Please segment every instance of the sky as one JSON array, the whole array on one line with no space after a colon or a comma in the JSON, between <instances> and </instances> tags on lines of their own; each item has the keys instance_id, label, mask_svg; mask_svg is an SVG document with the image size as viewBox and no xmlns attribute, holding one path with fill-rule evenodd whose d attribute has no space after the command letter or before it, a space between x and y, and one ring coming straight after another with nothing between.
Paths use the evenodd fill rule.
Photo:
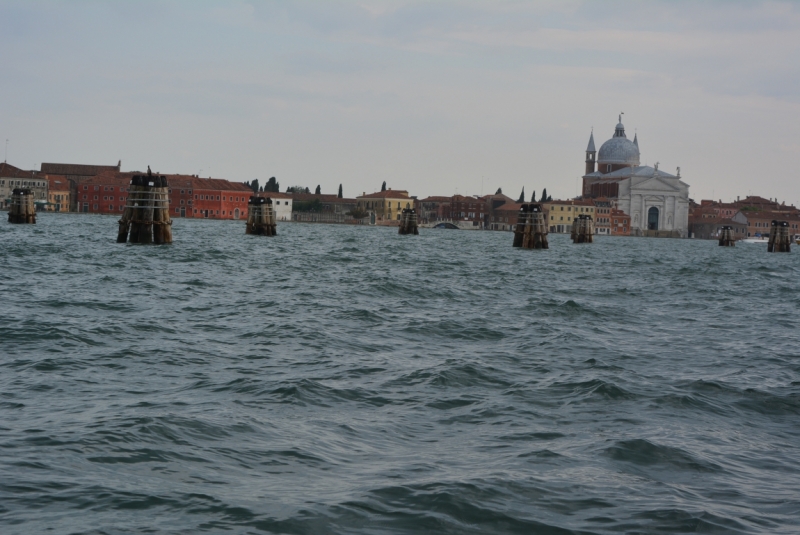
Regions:
<instances>
[{"instance_id":1,"label":"sky","mask_svg":"<svg viewBox=\"0 0 800 535\"><path fill-rule=\"evenodd\" d=\"M693 199L733 199L753 193L800 206L800 181L794 174L800 159L800 2L688 1L333 1L23 1L0 1L0 144L7 139L7 162L23 169L38 169L42 161L112 165L122 160L122 169L194 174L239 181L277 177L282 189L297 184L335 194L341 182L346 198L379 190L382 182L416 196L493 193L499 188L512 197L544 188L556 199L577 195L589 136L593 128L597 146L612 136L620 112L630 140L637 133L643 162L673 173L678 165Z\"/></svg>"}]
</instances>

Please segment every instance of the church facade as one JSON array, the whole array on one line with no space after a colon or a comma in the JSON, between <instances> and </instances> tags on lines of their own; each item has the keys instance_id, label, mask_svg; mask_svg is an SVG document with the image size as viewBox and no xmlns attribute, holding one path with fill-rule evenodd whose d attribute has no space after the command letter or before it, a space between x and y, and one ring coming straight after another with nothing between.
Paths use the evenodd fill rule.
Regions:
<instances>
[{"instance_id":1,"label":"church facade","mask_svg":"<svg viewBox=\"0 0 800 535\"><path fill-rule=\"evenodd\" d=\"M628 140L620 117L613 136L596 151L592 132L586 151L585 172L583 179L583 198L610 198L617 208L631 217L631 235L661 237L688 237L689 186L681 180L679 167L675 175L660 170L657 162L653 167L641 165L638 136L632 141Z\"/></svg>"}]
</instances>

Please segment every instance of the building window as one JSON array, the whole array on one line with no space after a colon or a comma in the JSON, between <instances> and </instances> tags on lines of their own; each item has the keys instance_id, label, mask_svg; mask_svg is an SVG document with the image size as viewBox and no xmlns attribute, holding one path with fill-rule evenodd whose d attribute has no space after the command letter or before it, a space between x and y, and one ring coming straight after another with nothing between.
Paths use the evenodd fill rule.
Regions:
<instances>
[{"instance_id":1,"label":"building window","mask_svg":"<svg viewBox=\"0 0 800 535\"><path fill-rule=\"evenodd\" d=\"M217 196L216 199L218 202L220 200L220 196Z\"/></svg>"},{"instance_id":2,"label":"building window","mask_svg":"<svg viewBox=\"0 0 800 535\"><path fill-rule=\"evenodd\" d=\"M96 210L98 209L98 205L97 204L93 204L93 209Z\"/></svg>"},{"instance_id":3,"label":"building window","mask_svg":"<svg viewBox=\"0 0 800 535\"><path fill-rule=\"evenodd\" d=\"M176 206L175 212L176 214L180 212L180 209L177 207Z\"/></svg>"},{"instance_id":4,"label":"building window","mask_svg":"<svg viewBox=\"0 0 800 535\"><path fill-rule=\"evenodd\" d=\"M180 201L181 206L182 205L184 204L184 200L182 198Z\"/></svg>"},{"instance_id":5,"label":"building window","mask_svg":"<svg viewBox=\"0 0 800 535\"><path fill-rule=\"evenodd\" d=\"M95 195L93 200L98 200L98 196L96 195Z\"/></svg>"}]
</instances>

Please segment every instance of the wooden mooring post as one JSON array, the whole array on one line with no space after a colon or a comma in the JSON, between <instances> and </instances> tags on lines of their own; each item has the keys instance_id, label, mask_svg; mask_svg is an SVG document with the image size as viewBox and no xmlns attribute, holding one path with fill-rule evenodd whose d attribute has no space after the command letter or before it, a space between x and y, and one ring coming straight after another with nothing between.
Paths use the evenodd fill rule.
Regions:
<instances>
[{"instance_id":1,"label":"wooden mooring post","mask_svg":"<svg viewBox=\"0 0 800 535\"><path fill-rule=\"evenodd\" d=\"M248 202L248 217L246 225L246 234L250 234L270 236L276 236L276 229L275 214L271 198L267 198L255 196L251 196Z\"/></svg>"},{"instance_id":2,"label":"wooden mooring post","mask_svg":"<svg viewBox=\"0 0 800 535\"><path fill-rule=\"evenodd\" d=\"M719 246L724 246L735 247L735 240L733 236L732 226L724 226L720 228Z\"/></svg>"},{"instance_id":3,"label":"wooden mooring post","mask_svg":"<svg viewBox=\"0 0 800 535\"><path fill-rule=\"evenodd\" d=\"M122 217L119 221L119 227L117 239L118 243L160 244L172 244L171 218L169 212L169 204L168 183L165 176L152 174L148 168L148 175L134 175L131 180L125 208Z\"/></svg>"},{"instance_id":4,"label":"wooden mooring post","mask_svg":"<svg viewBox=\"0 0 800 535\"><path fill-rule=\"evenodd\" d=\"M415 209L403 209L401 213L400 225L399 227L398 234L403 235L419 235L417 216Z\"/></svg>"},{"instance_id":5,"label":"wooden mooring post","mask_svg":"<svg viewBox=\"0 0 800 535\"><path fill-rule=\"evenodd\" d=\"M593 220L591 216L583 214L581 214L573 220L573 223L571 231L571 238L574 243L593 243L594 229Z\"/></svg>"},{"instance_id":6,"label":"wooden mooring post","mask_svg":"<svg viewBox=\"0 0 800 535\"><path fill-rule=\"evenodd\" d=\"M12 192L11 203L9 207L8 222L16 224L36 224L36 219L34 200L34 196L32 190L28 188L14 188Z\"/></svg>"},{"instance_id":7,"label":"wooden mooring post","mask_svg":"<svg viewBox=\"0 0 800 535\"><path fill-rule=\"evenodd\" d=\"M523 204L520 209L517 222L514 233L514 237L513 246L528 249L548 249L549 245L547 237L548 232L543 208L541 204L536 203L532 204Z\"/></svg>"},{"instance_id":8,"label":"wooden mooring post","mask_svg":"<svg viewBox=\"0 0 800 535\"><path fill-rule=\"evenodd\" d=\"M789 223L785 221L772 220L770 228L770 233L768 243L768 252L790 252L790 246L791 242L789 234Z\"/></svg>"}]
</instances>

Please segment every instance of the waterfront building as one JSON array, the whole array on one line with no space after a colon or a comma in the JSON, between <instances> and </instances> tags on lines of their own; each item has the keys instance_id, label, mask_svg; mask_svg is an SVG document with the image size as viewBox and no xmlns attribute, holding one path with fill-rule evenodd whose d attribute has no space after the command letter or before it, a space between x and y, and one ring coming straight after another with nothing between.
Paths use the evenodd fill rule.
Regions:
<instances>
[{"instance_id":1,"label":"waterfront building","mask_svg":"<svg viewBox=\"0 0 800 535\"><path fill-rule=\"evenodd\" d=\"M246 219L248 212L248 203L250 196L254 195L251 188L240 182L233 182L222 179L204 178L188 175L167 175L170 191L170 212L173 217L183 217L225 219Z\"/></svg>"},{"instance_id":2,"label":"waterfront building","mask_svg":"<svg viewBox=\"0 0 800 535\"><path fill-rule=\"evenodd\" d=\"M631 236L631 220L630 216L621 210L612 207L610 214L610 235L615 236Z\"/></svg>"},{"instance_id":3,"label":"waterfront building","mask_svg":"<svg viewBox=\"0 0 800 535\"><path fill-rule=\"evenodd\" d=\"M441 196L431 196L417 201L416 206L418 214L418 223L434 223L451 220L451 197Z\"/></svg>"},{"instance_id":4,"label":"waterfront building","mask_svg":"<svg viewBox=\"0 0 800 535\"><path fill-rule=\"evenodd\" d=\"M596 215L594 202L589 199L574 199L570 200L554 200L543 203L545 215L550 233L571 233L572 221L580 215L589 215L594 219Z\"/></svg>"},{"instance_id":5,"label":"waterfront building","mask_svg":"<svg viewBox=\"0 0 800 535\"><path fill-rule=\"evenodd\" d=\"M764 236L768 236L770 232L770 225L773 220L786 221L789 225L790 235L795 236L800 235L800 214L783 211L747 211L741 212L745 217L747 221L747 237Z\"/></svg>"},{"instance_id":6,"label":"waterfront building","mask_svg":"<svg viewBox=\"0 0 800 535\"><path fill-rule=\"evenodd\" d=\"M4 162L0 164L0 201L5 208L11 203L11 194L15 188L28 188L32 190L34 202L37 207L41 206L45 206L48 200L48 182L46 177L39 176L36 171L26 171Z\"/></svg>"},{"instance_id":7,"label":"waterfront building","mask_svg":"<svg viewBox=\"0 0 800 535\"><path fill-rule=\"evenodd\" d=\"M517 223L518 217L522 203L507 202L494 208L488 224L489 230L513 231Z\"/></svg>"},{"instance_id":8,"label":"waterfront building","mask_svg":"<svg viewBox=\"0 0 800 535\"><path fill-rule=\"evenodd\" d=\"M253 191L245 184L219 179L204 179L191 175L166 175L169 186L169 207L171 217L207 218L220 219L243 219L247 217L247 203ZM77 204L80 212L121 215L124 210L132 176L140 172L104 172L84 180L79 184Z\"/></svg>"},{"instance_id":9,"label":"waterfront building","mask_svg":"<svg viewBox=\"0 0 800 535\"><path fill-rule=\"evenodd\" d=\"M273 200L273 209L275 213L275 217L276 221L291 221L292 217L293 203L294 199L291 194L276 192L259 192L258 197L267 197Z\"/></svg>"},{"instance_id":10,"label":"waterfront building","mask_svg":"<svg viewBox=\"0 0 800 535\"><path fill-rule=\"evenodd\" d=\"M78 211L77 201L78 185L84 181L89 179L102 173L112 173L121 171L121 161L116 165L98 165L78 164L56 163L42 163L40 167L40 173L44 175L56 175L65 177L70 185L71 194L69 211Z\"/></svg>"},{"instance_id":11,"label":"waterfront building","mask_svg":"<svg viewBox=\"0 0 800 535\"><path fill-rule=\"evenodd\" d=\"M72 193L72 189L69 181L63 176L59 176L47 175L48 187L48 198L47 211L62 212L66 212L70 211Z\"/></svg>"},{"instance_id":12,"label":"waterfront building","mask_svg":"<svg viewBox=\"0 0 800 535\"><path fill-rule=\"evenodd\" d=\"M586 151L585 172L583 179L583 198L604 197L614 199L617 208L631 216L632 234L643 236L663 236L686 237L688 232L689 198L689 186L681 180L680 167L674 175L660 170L657 162L653 167L641 165L638 135L632 141L628 140L620 117L613 136L596 151L592 132Z\"/></svg>"},{"instance_id":13,"label":"waterfront building","mask_svg":"<svg viewBox=\"0 0 800 535\"><path fill-rule=\"evenodd\" d=\"M594 219L594 225L596 234L601 235L611 235L611 212L614 207L613 200L603 197L599 198L594 199L596 217Z\"/></svg>"},{"instance_id":14,"label":"waterfront building","mask_svg":"<svg viewBox=\"0 0 800 535\"><path fill-rule=\"evenodd\" d=\"M698 239L719 239L722 227L727 226L731 227L733 239L739 240L747 237L748 220L742 212L737 210L734 214L730 214L728 209L720 210L719 207L710 206L706 205L693 211L689 221L689 229L690 237ZM721 210L725 214L720 215Z\"/></svg>"},{"instance_id":15,"label":"waterfront building","mask_svg":"<svg viewBox=\"0 0 800 535\"><path fill-rule=\"evenodd\" d=\"M371 214L371 222L378 224L395 223L400 220L402 209L409 209L414 207L414 199L410 198L407 191L387 189L387 190L369 194L364 193L356 199L358 208L359 208Z\"/></svg>"},{"instance_id":16,"label":"waterfront building","mask_svg":"<svg viewBox=\"0 0 800 535\"><path fill-rule=\"evenodd\" d=\"M470 196L458 195L453 195L450 200L451 218L452 222L462 229L477 230L487 228L488 214L487 202L482 198Z\"/></svg>"}]
</instances>

